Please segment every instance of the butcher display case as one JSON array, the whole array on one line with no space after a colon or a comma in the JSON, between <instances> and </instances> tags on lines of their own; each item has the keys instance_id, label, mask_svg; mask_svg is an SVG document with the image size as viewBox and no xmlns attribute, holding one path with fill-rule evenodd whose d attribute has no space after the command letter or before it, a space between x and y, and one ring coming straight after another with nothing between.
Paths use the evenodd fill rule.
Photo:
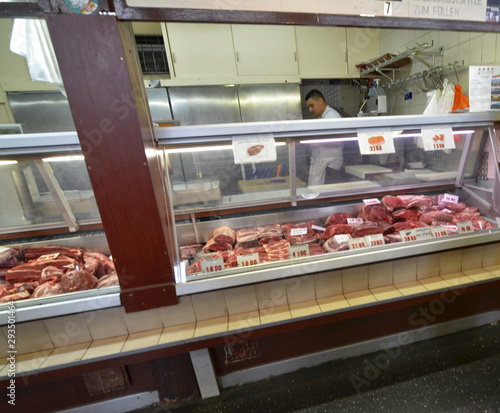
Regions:
<instances>
[{"instance_id":1,"label":"butcher display case","mask_svg":"<svg viewBox=\"0 0 500 413\"><path fill-rule=\"evenodd\" d=\"M497 112L452 114L439 116L396 116L272 122L157 128L155 134L163 153L166 187L176 225L177 254L175 267L177 295L181 295L307 274L499 241L500 192L498 139L493 126L500 118ZM323 154L331 157L318 160L335 168L326 167L324 184L310 183L310 164ZM328 153L331 146L340 147L343 158L342 167Z\"/></svg>"}]
</instances>

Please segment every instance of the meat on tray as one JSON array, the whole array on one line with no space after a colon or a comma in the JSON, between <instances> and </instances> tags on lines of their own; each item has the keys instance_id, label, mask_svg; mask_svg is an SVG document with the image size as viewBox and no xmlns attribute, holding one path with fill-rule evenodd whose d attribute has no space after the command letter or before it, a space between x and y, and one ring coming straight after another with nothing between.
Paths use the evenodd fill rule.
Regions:
<instances>
[{"instance_id":1,"label":"meat on tray","mask_svg":"<svg viewBox=\"0 0 500 413\"><path fill-rule=\"evenodd\" d=\"M335 235L342 234L352 234L353 230L352 226L351 226L347 224L336 224L332 225L329 225L326 229L324 233L323 238L326 239L330 238Z\"/></svg>"},{"instance_id":2,"label":"meat on tray","mask_svg":"<svg viewBox=\"0 0 500 413\"><path fill-rule=\"evenodd\" d=\"M32 294L30 298L37 298L50 296L57 295L63 293L62 286L61 282L55 281L49 281L51 282L46 282L37 287Z\"/></svg>"},{"instance_id":3,"label":"meat on tray","mask_svg":"<svg viewBox=\"0 0 500 413\"><path fill-rule=\"evenodd\" d=\"M258 240L262 238L275 237L282 238L283 232L279 224L272 224L270 225L261 226L246 228L238 229L236 232L236 238L238 243L240 243Z\"/></svg>"},{"instance_id":4,"label":"meat on tray","mask_svg":"<svg viewBox=\"0 0 500 413\"><path fill-rule=\"evenodd\" d=\"M323 238L322 233L313 229L314 221L310 220L305 223L301 224L293 224L289 223L281 225L281 227L284 233L286 238L290 244L297 244L315 241ZM307 233L303 234L299 234L295 235L296 233L301 231L299 230L303 230Z\"/></svg>"},{"instance_id":5,"label":"meat on tray","mask_svg":"<svg viewBox=\"0 0 500 413\"><path fill-rule=\"evenodd\" d=\"M406 207L405 203L400 197L396 196L392 196L388 195L389 196L384 196L381 201L383 205L388 212L391 212L397 209L404 208Z\"/></svg>"},{"instance_id":6,"label":"meat on tray","mask_svg":"<svg viewBox=\"0 0 500 413\"><path fill-rule=\"evenodd\" d=\"M30 297L30 293L27 291L23 291L21 292L20 292L9 295L4 296L0 298L0 303L6 303L12 301L16 301L28 298Z\"/></svg>"},{"instance_id":7,"label":"meat on tray","mask_svg":"<svg viewBox=\"0 0 500 413\"><path fill-rule=\"evenodd\" d=\"M61 280L61 285L63 292L71 292L87 290L96 288L98 283L98 279L94 276L84 269L70 271L62 275Z\"/></svg>"},{"instance_id":8,"label":"meat on tray","mask_svg":"<svg viewBox=\"0 0 500 413\"><path fill-rule=\"evenodd\" d=\"M347 220L348 218L352 218L350 214L345 212L341 212L339 213L335 213L329 216L327 219L325 223L325 227L327 227L331 225L340 224L347 224Z\"/></svg>"},{"instance_id":9,"label":"meat on tray","mask_svg":"<svg viewBox=\"0 0 500 413\"><path fill-rule=\"evenodd\" d=\"M423 195L401 195L397 196L405 203L405 208L411 208L416 207L423 211L425 211L430 208L434 205L434 200L432 197Z\"/></svg>"},{"instance_id":10,"label":"meat on tray","mask_svg":"<svg viewBox=\"0 0 500 413\"><path fill-rule=\"evenodd\" d=\"M221 243L234 244L236 240L236 231L231 228L227 226L223 226L223 227L216 228L213 232L213 238L216 242Z\"/></svg>"},{"instance_id":11,"label":"meat on tray","mask_svg":"<svg viewBox=\"0 0 500 413\"><path fill-rule=\"evenodd\" d=\"M358 225L353 228L352 237L354 238L363 237L369 235L383 234L384 233L384 229L378 226L376 223L372 222L365 222L363 223Z\"/></svg>"},{"instance_id":12,"label":"meat on tray","mask_svg":"<svg viewBox=\"0 0 500 413\"><path fill-rule=\"evenodd\" d=\"M264 245L264 248L266 252L268 261L274 261L285 260L290 258L289 254L289 250L290 244L288 241L283 239L284 240L269 243Z\"/></svg>"},{"instance_id":13,"label":"meat on tray","mask_svg":"<svg viewBox=\"0 0 500 413\"><path fill-rule=\"evenodd\" d=\"M24 254L24 248L21 246L14 246L0 253L0 268L11 268L19 265L23 258Z\"/></svg>"},{"instance_id":14,"label":"meat on tray","mask_svg":"<svg viewBox=\"0 0 500 413\"><path fill-rule=\"evenodd\" d=\"M103 254L96 252L84 252L83 254L84 268L99 279L104 275L114 272L115 270L114 262L110 258Z\"/></svg>"},{"instance_id":15,"label":"meat on tray","mask_svg":"<svg viewBox=\"0 0 500 413\"><path fill-rule=\"evenodd\" d=\"M418 209L419 208L411 208L407 209L399 209L392 212L391 213L393 220L398 221L405 221L407 220L412 221L416 221L418 220L421 213Z\"/></svg>"},{"instance_id":16,"label":"meat on tray","mask_svg":"<svg viewBox=\"0 0 500 413\"><path fill-rule=\"evenodd\" d=\"M386 221L384 222L392 223L392 218L387 212L385 208L380 204L373 205L363 205L358 215L358 218L362 218L364 221L377 222Z\"/></svg>"},{"instance_id":17,"label":"meat on tray","mask_svg":"<svg viewBox=\"0 0 500 413\"><path fill-rule=\"evenodd\" d=\"M62 269L52 266L49 265L43 269L41 273L40 282L43 283L54 281L60 281L61 277L64 272Z\"/></svg>"},{"instance_id":18,"label":"meat on tray","mask_svg":"<svg viewBox=\"0 0 500 413\"><path fill-rule=\"evenodd\" d=\"M34 260L39 258L40 256L54 254L58 254L66 256L72 258L76 260L81 260L83 252L82 249L70 247L51 245L39 247L25 247L25 259L28 261Z\"/></svg>"},{"instance_id":19,"label":"meat on tray","mask_svg":"<svg viewBox=\"0 0 500 413\"><path fill-rule=\"evenodd\" d=\"M315 242L307 244L310 256L319 255L325 253L325 252L322 245L320 243Z\"/></svg>"},{"instance_id":20,"label":"meat on tray","mask_svg":"<svg viewBox=\"0 0 500 413\"><path fill-rule=\"evenodd\" d=\"M180 256L181 260L188 260L194 258L195 258L196 254L202 249L203 245L201 244L190 244L192 245L181 246L180 249Z\"/></svg>"},{"instance_id":21,"label":"meat on tray","mask_svg":"<svg viewBox=\"0 0 500 413\"><path fill-rule=\"evenodd\" d=\"M351 235L345 234L341 234L343 235L337 235L332 237L325 241L323 245L323 249L327 252L336 252L346 250L350 249L349 248L348 240L352 238Z\"/></svg>"},{"instance_id":22,"label":"meat on tray","mask_svg":"<svg viewBox=\"0 0 500 413\"><path fill-rule=\"evenodd\" d=\"M444 201L445 194L440 194L436 196L435 200L435 204L436 204L438 209L447 209L453 212L459 212L466 208L467 206L465 203L461 202L454 203L452 202L448 202Z\"/></svg>"},{"instance_id":23,"label":"meat on tray","mask_svg":"<svg viewBox=\"0 0 500 413\"><path fill-rule=\"evenodd\" d=\"M450 223L452 222L454 217L452 213L450 213L440 210L431 210L424 213L420 216L418 220L419 222L423 222L429 225L430 223L431 225L433 221L441 221Z\"/></svg>"},{"instance_id":24,"label":"meat on tray","mask_svg":"<svg viewBox=\"0 0 500 413\"><path fill-rule=\"evenodd\" d=\"M220 243L218 242L213 238L207 242L203 248L203 252L207 253L220 251L225 250L232 250L232 245L228 243Z\"/></svg>"},{"instance_id":25,"label":"meat on tray","mask_svg":"<svg viewBox=\"0 0 500 413\"><path fill-rule=\"evenodd\" d=\"M118 277L116 273L111 273L105 275L99 279L97 286L98 289L108 287L117 286L119 285L119 281Z\"/></svg>"},{"instance_id":26,"label":"meat on tray","mask_svg":"<svg viewBox=\"0 0 500 413\"><path fill-rule=\"evenodd\" d=\"M50 260L34 260L9 269L6 274L6 282L16 282L34 280L40 279L42 270L49 265L61 269L66 268L73 268L77 263L77 261L71 258L64 256L58 256L57 258Z\"/></svg>"}]
</instances>

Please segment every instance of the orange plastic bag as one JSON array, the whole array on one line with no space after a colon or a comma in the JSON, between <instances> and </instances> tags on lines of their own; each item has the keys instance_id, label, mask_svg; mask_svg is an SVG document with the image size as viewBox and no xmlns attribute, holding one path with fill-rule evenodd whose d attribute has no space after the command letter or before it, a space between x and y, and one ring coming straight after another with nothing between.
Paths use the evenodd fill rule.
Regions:
<instances>
[{"instance_id":1,"label":"orange plastic bag","mask_svg":"<svg viewBox=\"0 0 500 413\"><path fill-rule=\"evenodd\" d=\"M461 92L462 88L462 86L456 83L455 87L455 91L454 100L452 108L452 112L458 110L469 108L469 98L468 98Z\"/></svg>"}]
</instances>

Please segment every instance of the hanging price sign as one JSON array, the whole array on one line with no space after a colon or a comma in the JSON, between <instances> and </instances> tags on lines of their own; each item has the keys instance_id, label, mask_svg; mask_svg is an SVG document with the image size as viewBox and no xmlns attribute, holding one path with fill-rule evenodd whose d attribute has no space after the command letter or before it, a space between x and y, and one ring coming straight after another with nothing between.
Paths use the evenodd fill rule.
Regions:
<instances>
[{"instance_id":1,"label":"hanging price sign","mask_svg":"<svg viewBox=\"0 0 500 413\"><path fill-rule=\"evenodd\" d=\"M301 245L293 245L289 247L289 252L290 258L301 258L309 256L309 248L307 244L303 244Z\"/></svg>"},{"instance_id":2,"label":"hanging price sign","mask_svg":"<svg viewBox=\"0 0 500 413\"><path fill-rule=\"evenodd\" d=\"M423 144L425 151L429 151L447 149L455 149L455 144L453 136L453 132L451 127L438 128L432 127L421 127Z\"/></svg>"},{"instance_id":3,"label":"hanging price sign","mask_svg":"<svg viewBox=\"0 0 500 413\"><path fill-rule=\"evenodd\" d=\"M393 140L392 130L382 129L383 130L362 131L358 131L357 135L360 149L360 153L363 155L373 155L395 153L394 141Z\"/></svg>"},{"instance_id":4,"label":"hanging price sign","mask_svg":"<svg viewBox=\"0 0 500 413\"><path fill-rule=\"evenodd\" d=\"M380 246L385 244L385 242L384 238L382 234L373 234L375 235L371 235L365 236L365 241L366 239L367 246Z\"/></svg>"},{"instance_id":5,"label":"hanging price sign","mask_svg":"<svg viewBox=\"0 0 500 413\"><path fill-rule=\"evenodd\" d=\"M223 258L219 257L219 258L205 260L201 261L201 268L203 273L207 273L208 274L218 272L224 270L224 263Z\"/></svg>"},{"instance_id":6,"label":"hanging price sign","mask_svg":"<svg viewBox=\"0 0 500 413\"><path fill-rule=\"evenodd\" d=\"M443 225L439 225L441 226L432 226L431 229L432 237L436 238L437 237L447 236L448 234L445 226Z\"/></svg>"},{"instance_id":7,"label":"hanging price sign","mask_svg":"<svg viewBox=\"0 0 500 413\"><path fill-rule=\"evenodd\" d=\"M238 255L237 258L237 262L239 267L247 267L259 264L260 262L259 255L258 253L254 253L252 254Z\"/></svg>"},{"instance_id":8,"label":"hanging price sign","mask_svg":"<svg viewBox=\"0 0 500 413\"><path fill-rule=\"evenodd\" d=\"M458 232L461 233L475 232L471 221L464 221L466 222L461 222L457 223Z\"/></svg>"},{"instance_id":9,"label":"hanging price sign","mask_svg":"<svg viewBox=\"0 0 500 413\"><path fill-rule=\"evenodd\" d=\"M348 239L348 243L349 247L350 250L354 250L364 248L368 246L366 241L364 237L360 238L354 238Z\"/></svg>"}]
</instances>

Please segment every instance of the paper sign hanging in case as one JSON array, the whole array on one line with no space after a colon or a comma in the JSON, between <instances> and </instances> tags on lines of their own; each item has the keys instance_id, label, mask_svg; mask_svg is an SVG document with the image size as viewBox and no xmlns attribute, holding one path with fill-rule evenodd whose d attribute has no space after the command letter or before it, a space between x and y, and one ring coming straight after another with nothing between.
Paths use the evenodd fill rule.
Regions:
<instances>
[{"instance_id":1,"label":"paper sign hanging in case","mask_svg":"<svg viewBox=\"0 0 500 413\"><path fill-rule=\"evenodd\" d=\"M432 127L421 127L423 144L425 151L441 150L448 149L455 149L455 144L453 134L451 127L438 128Z\"/></svg>"},{"instance_id":2,"label":"paper sign hanging in case","mask_svg":"<svg viewBox=\"0 0 500 413\"><path fill-rule=\"evenodd\" d=\"M244 137L233 137L232 144L235 164L257 163L264 162L273 162L277 160L277 156L274 138L272 134L266 135L248 135Z\"/></svg>"},{"instance_id":3,"label":"paper sign hanging in case","mask_svg":"<svg viewBox=\"0 0 500 413\"><path fill-rule=\"evenodd\" d=\"M360 149L360 153L363 155L374 155L395 153L394 141L393 140L392 130L385 129L381 130L363 131L358 131L358 141Z\"/></svg>"}]
</instances>

